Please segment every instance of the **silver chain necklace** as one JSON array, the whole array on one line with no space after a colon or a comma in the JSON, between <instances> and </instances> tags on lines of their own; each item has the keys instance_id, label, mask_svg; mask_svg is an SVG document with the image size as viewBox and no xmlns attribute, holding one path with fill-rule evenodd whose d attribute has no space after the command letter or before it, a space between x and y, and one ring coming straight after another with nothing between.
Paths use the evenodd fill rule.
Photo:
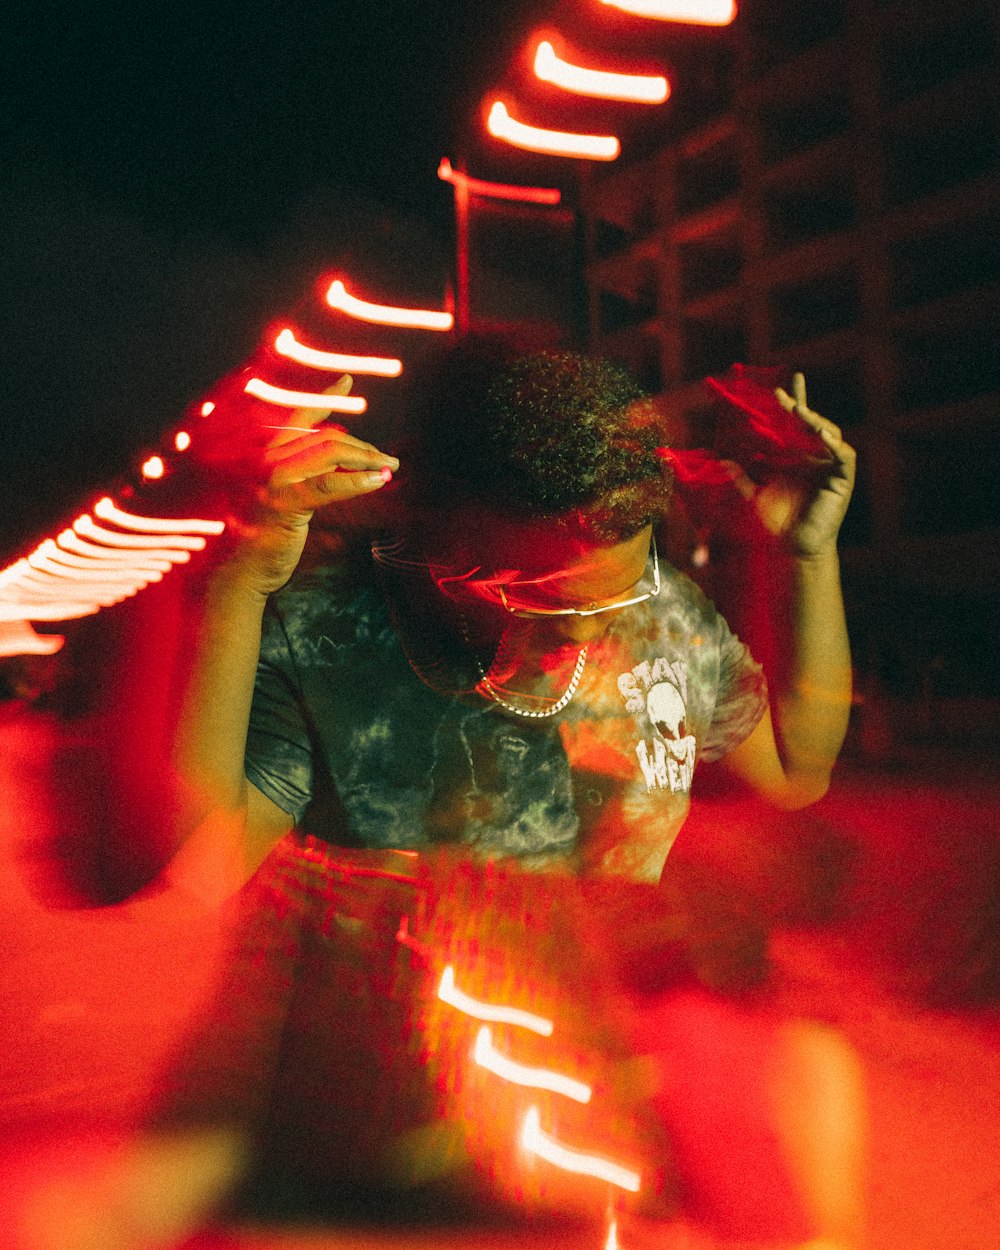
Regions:
<instances>
[{"instance_id":1,"label":"silver chain necklace","mask_svg":"<svg viewBox=\"0 0 1000 1250\"><path fill-rule=\"evenodd\" d=\"M493 685L488 676L477 660L477 666L481 674L481 679L476 688L499 706L516 715L534 719L542 719L554 716L564 709L575 695L585 667L588 651L588 645L584 645L580 651L567 689L550 707L543 710L532 710L519 707L504 699Z\"/></svg>"},{"instance_id":2,"label":"silver chain necklace","mask_svg":"<svg viewBox=\"0 0 1000 1250\"><path fill-rule=\"evenodd\" d=\"M585 667L589 644L585 644L579 652L569 684L563 694L549 707L542 710L526 709L510 702L502 696L490 679L488 671L484 668L472 643L467 623L463 614L459 613L459 622L462 635L473 657L480 679L475 688L477 692L512 714L531 719L545 719L555 716L567 706L575 695ZM506 634L505 630L489 669L495 668L505 650Z\"/></svg>"}]
</instances>

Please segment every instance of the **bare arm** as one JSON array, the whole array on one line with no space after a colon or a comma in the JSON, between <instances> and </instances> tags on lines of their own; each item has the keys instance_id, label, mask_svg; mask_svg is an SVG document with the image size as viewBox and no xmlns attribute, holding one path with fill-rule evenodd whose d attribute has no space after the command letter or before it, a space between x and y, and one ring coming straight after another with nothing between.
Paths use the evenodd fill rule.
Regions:
<instances>
[{"instance_id":1,"label":"bare arm","mask_svg":"<svg viewBox=\"0 0 1000 1250\"><path fill-rule=\"evenodd\" d=\"M229 557L212 574L188 619L188 658L171 745L172 833L177 851L167 871L168 878L182 879L201 893L224 894L250 876L277 840L292 828L292 818L248 782L244 774L244 757L266 599L285 584L299 561L314 509L381 488L399 461L335 427L315 428L327 413L312 411L292 414L283 430L264 450L264 481L244 518L237 522L238 536Z\"/></svg>"},{"instance_id":2,"label":"bare arm","mask_svg":"<svg viewBox=\"0 0 1000 1250\"><path fill-rule=\"evenodd\" d=\"M804 378L796 374L793 397L779 389L778 401L819 433L829 451L829 462L818 471L816 485L810 490L780 482L747 491L759 519L777 543L782 602L775 616L780 632L776 648L779 661L772 683L771 709L751 736L725 759L725 766L771 801L785 807L801 807L823 796L846 733L851 701L851 665L836 540L854 483L855 454L835 425L807 408Z\"/></svg>"}]
</instances>

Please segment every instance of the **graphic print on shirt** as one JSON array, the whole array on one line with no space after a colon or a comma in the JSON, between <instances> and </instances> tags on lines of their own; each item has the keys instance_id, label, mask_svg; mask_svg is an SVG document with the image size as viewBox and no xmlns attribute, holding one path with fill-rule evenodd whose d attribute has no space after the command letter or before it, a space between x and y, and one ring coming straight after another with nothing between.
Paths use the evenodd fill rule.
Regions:
<instances>
[{"instance_id":1,"label":"graphic print on shirt","mask_svg":"<svg viewBox=\"0 0 1000 1250\"><path fill-rule=\"evenodd\" d=\"M618 688L626 704L626 710L647 723L652 736L638 741L635 751L648 792L667 790L677 793L690 791L695 762L696 738L687 732L687 667L683 661L658 657L652 663L644 661L618 677Z\"/></svg>"}]
</instances>

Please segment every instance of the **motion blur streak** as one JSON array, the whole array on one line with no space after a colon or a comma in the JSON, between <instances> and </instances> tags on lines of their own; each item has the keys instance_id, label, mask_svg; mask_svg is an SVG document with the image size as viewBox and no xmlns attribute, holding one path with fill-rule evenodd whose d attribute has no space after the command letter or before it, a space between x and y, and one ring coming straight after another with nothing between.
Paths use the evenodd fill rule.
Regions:
<instances>
[{"instance_id":1,"label":"motion blur streak","mask_svg":"<svg viewBox=\"0 0 1000 1250\"><path fill-rule=\"evenodd\" d=\"M508 1058L494 1047L490 1030L485 1024L479 1031L472 1056L480 1066L509 1082L533 1088L543 1089L562 1094L581 1103L590 1102L592 1089L584 1083L551 1070L523 1065Z\"/></svg>"},{"instance_id":2,"label":"motion blur streak","mask_svg":"<svg viewBox=\"0 0 1000 1250\"><path fill-rule=\"evenodd\" d=\"M640 1177L637 1173L596 1155L591 1155L567 1148L542 1132L538 1109L532 1106L526 1114L521 1135L521 1143L524 1148L558 1167L578 1174L592 1176L633 1193L640 1190Z\"/></svg>"},{"instance_id":3,"label":"motion blur streak","mask_svg":"<svg viewBox=\"0 0 1000 1250\"><path fill-rule=\"evenodd\" d=\"M521 1009L498 1004L485 1003L466 994L456 987L453 967L449 964L443 971L438 990L438 998L473 1018L496 1023L506 1023L520 1026L546 1037L551 1036L553 1031L552 1021Z\"/></svg>"}]
</instances>

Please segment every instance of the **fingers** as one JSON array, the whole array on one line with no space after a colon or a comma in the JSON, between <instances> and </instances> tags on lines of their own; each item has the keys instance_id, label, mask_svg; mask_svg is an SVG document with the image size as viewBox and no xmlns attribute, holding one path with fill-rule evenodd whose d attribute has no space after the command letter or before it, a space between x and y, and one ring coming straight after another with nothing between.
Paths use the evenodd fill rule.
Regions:
<instances>
[{"instance_id":1,"label":"fingers","mask_svg":"<svg viewBox=\"0 0 1000 1250\"><path fill-rule=\"evenodd\" d=\"M398 459L338 429L322 427L310 432L297 434L292 441L268 449L265 460L269 472L264 494L268 506L274 511L302 513L332 502L375 490L386 484L399 466Z\"/></svg>"},{"instance_id":2,"label":"fingers","mask_svg":"<svg viewBox=\"0 0 1000 1250\"><path fill-rule=\"evenodd\" d=\"M284 444L293 441L305 431L320 427L331 415L332 409L299 408L285 414L282 410L275 423L262 427L274 436L268 438L268 448L279 447ZM350 375L345 374L324 390L322 394L342 396L349 394L354 381Z\"/></svg>"}]
</instances>

